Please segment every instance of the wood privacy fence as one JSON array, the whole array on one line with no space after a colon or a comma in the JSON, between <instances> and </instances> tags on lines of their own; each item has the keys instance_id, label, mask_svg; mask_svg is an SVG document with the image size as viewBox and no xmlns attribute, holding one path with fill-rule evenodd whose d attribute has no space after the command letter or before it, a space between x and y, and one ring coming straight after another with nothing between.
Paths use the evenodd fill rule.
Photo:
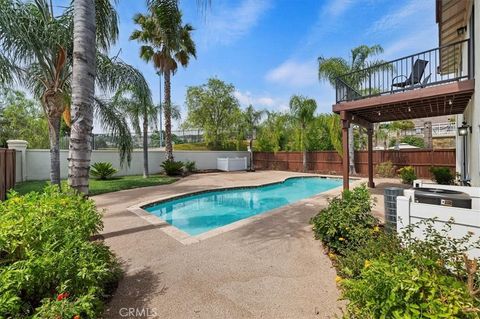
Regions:
<instances>
[{"instance_id":1,"label":"wood privacy fence","mask_svg":"<svg viewBox=\"0 0 480 319\"><path fill-rule=\"evenodd\" d=\"M398 169L405 166L414 166L418 178L431 178L429 170L432 166L437 166L447 167L455 173L456 161L455 149L409 149L407 150L399 150L373 151L374 172L376 172L376 165L390 160ZM302 152L254 152L254 164L256 169L265 169L295 171L303 171ZM307 170L325 174L341 175L342 171L342 159L336 151L318 151L307 153ZM355 154L355 163L357 174L365 177L368 173L368 151L357 151Z\"/></svg>"},{"instance_id":2,"label":"wood privacy fence","mask_svg":"<svg viewBox=\"0 0 480 319\"><path fill-rule=\"evenodd\" d=\"M6 197L6 193L9 189L14 187L15 183L15 171L16 155L16 151L12 149L0 149L0 200L4 200Z\"/></svg>"}]
</instances>

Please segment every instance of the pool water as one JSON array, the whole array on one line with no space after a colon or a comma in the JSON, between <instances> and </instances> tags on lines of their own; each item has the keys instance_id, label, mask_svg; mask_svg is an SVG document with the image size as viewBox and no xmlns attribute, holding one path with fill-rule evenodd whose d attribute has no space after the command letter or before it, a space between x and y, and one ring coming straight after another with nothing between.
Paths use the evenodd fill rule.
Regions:
<instances>
[{"instance_id":1,"label":"pool water","mask_svg":"<svg viewBox=\"0 0 480 319\"><path fill-rule=\"evenodd\" d=\"M283 182L263 186L248 188L239 188L205 192L186 196L146 206L145 210L157 216L190 235L197 235L231 223L281 207L340 186L342 181L337 179L314 177L300 178L289 178Z\"/></svg>"}]
</instances>

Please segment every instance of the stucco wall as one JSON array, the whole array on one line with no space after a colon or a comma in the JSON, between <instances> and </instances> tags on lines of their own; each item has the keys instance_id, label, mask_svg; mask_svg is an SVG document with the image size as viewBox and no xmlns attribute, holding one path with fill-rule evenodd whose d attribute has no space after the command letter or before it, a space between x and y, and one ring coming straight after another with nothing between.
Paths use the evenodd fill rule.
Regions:
<instances>
[{"instance_id":1,"label":"stucco wall","mask_svg":"<svg viewBox=\"0 0 480 319\"><path fill-rule=\"evenodd\" d=\"M248 152L222 151L176 151L174 154L175 160L184 161L195 161L198 169L216 169L216 159L219 157L249 157ZM143 151L137 150L132 153L132 160L130 166L121 167L118 152L113 150L94 150L92 154L91 162L111 162L113 166L119 169L118 176L127 175L141 175L143 172ZM31 150L26 151L27 174L26 180L45 180L49 179L50 160L50 154L49 150ZM153 174L161 172L160 165L165 159L165 151L149 151L149 172ZM68 161L67 163L68 150L60 151L61 169L61 178L67 178L68 172Z\"/></svg>"},{"instance_id":2,"label":"stucco wall","mask_svg":"<svg viewBox=\"0 0 480 319\"><path fill-rule=\"evenodd\" d=\"M479 49L480 41L480 8L476 8L474 20L475 20L475 58L474 56L475 64L475 92L470 103L470 104L465 113L465 118L468 124L472 126L472 132L468 138L468 149L467 149L469 160L469 175L471 179L472 186L480 186L480 151L479 147L480 127L480 72L480 47Z\"/></svg>"},{"instance_id":3,"label":"stucco wall","mask_svg":"<svg viewBox=\"0 0 480 319\"><path fill-rule=\"evenodd\" d=\"M16 155L15 172L15 181L17 182L21 182L22 180L22 157L21 159L22 154L21 151L16 151Z\"/></svg>"},{"instance_id":4,"label":"stucco wall","mask_svg":"<svg viewBox=\"0 0 480 319\"><path fill-rule=\"evenodd\" d=\"M467 124L472 126L472 133L469 133L467 140L467 156L468 162L467 175L471 180L472 186L480 186L480 149L479 145L480 131L480 8L476 8L474 20L475 20L474 32L475 36L475 52L474 56L475 66L474 72L475 84L475 91L470 102L467 107L463 115L457 116L457 123L460 125L464 119L467 123ZM460 173L463 159L463 137L457 137L457 169ZM471 31L468 23L468 32L467 37L470 37ZM463 61L466 61L465 56Z\"/></svg>"}]
</instances>

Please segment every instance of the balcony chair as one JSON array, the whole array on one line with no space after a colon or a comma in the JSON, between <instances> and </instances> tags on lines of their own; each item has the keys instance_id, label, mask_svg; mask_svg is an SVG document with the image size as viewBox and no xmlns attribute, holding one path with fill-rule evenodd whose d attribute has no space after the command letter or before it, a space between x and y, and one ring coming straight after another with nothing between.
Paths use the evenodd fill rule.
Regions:
<instances>
[{"instance_id":1,"label":"balcony chair","mask_svg":"<svg viewBox=\"0 0 480 319\"><path fill-rule=\"evenodd\" d=\"M425 69L428 63L428 61L420 59L417 59L413 65L413 69L409 77L403 75L399 75L393 78L391 86L391 92L393 93L395 87L402 88L404 89L408 87L414 88L418 83L421 87L425 87L430 79L431 75L432 74L428 75L422 82L421 80L424 74ZM397 82L395 81L400 78L405 78L405 80L401 82Z\"/></svg>"}]
</instances>

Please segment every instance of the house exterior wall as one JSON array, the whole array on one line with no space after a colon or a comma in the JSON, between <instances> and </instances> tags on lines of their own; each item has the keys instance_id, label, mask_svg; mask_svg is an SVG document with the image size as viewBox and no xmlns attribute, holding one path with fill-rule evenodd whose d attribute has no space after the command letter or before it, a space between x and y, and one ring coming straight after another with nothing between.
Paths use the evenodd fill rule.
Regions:
<instances>
[{"instance_id":1,"label":"house exterior wall","mask_svg":"<svg viewBox=\"0 0 480 319\"><path fill-rule=\"evenodd\" d=\"M480 8L477 8L474 12L474 17L475 25L474 36L475 50L473 59L475 62L474 72L475 84L475 91L470 102L467 107L463 115L457 115L457 123L461 126L462 121L466 121L468 125L472 125L472 133L469 133L467 140L467 159L468 166L467 171L467 175L471 180L472 186L480 186L480 149L479 145L480 137L480 46ZM463 157L463 138L458 136L457 137L457 171L461 173ZM470 25L468 22L466 37L470 37L471 33ZM464 58L464 62L469 60ZM464 67L466 67L466 63L464 63ZM472 10L473 6L469 9Z\"/></svg>"}]
</instances>

